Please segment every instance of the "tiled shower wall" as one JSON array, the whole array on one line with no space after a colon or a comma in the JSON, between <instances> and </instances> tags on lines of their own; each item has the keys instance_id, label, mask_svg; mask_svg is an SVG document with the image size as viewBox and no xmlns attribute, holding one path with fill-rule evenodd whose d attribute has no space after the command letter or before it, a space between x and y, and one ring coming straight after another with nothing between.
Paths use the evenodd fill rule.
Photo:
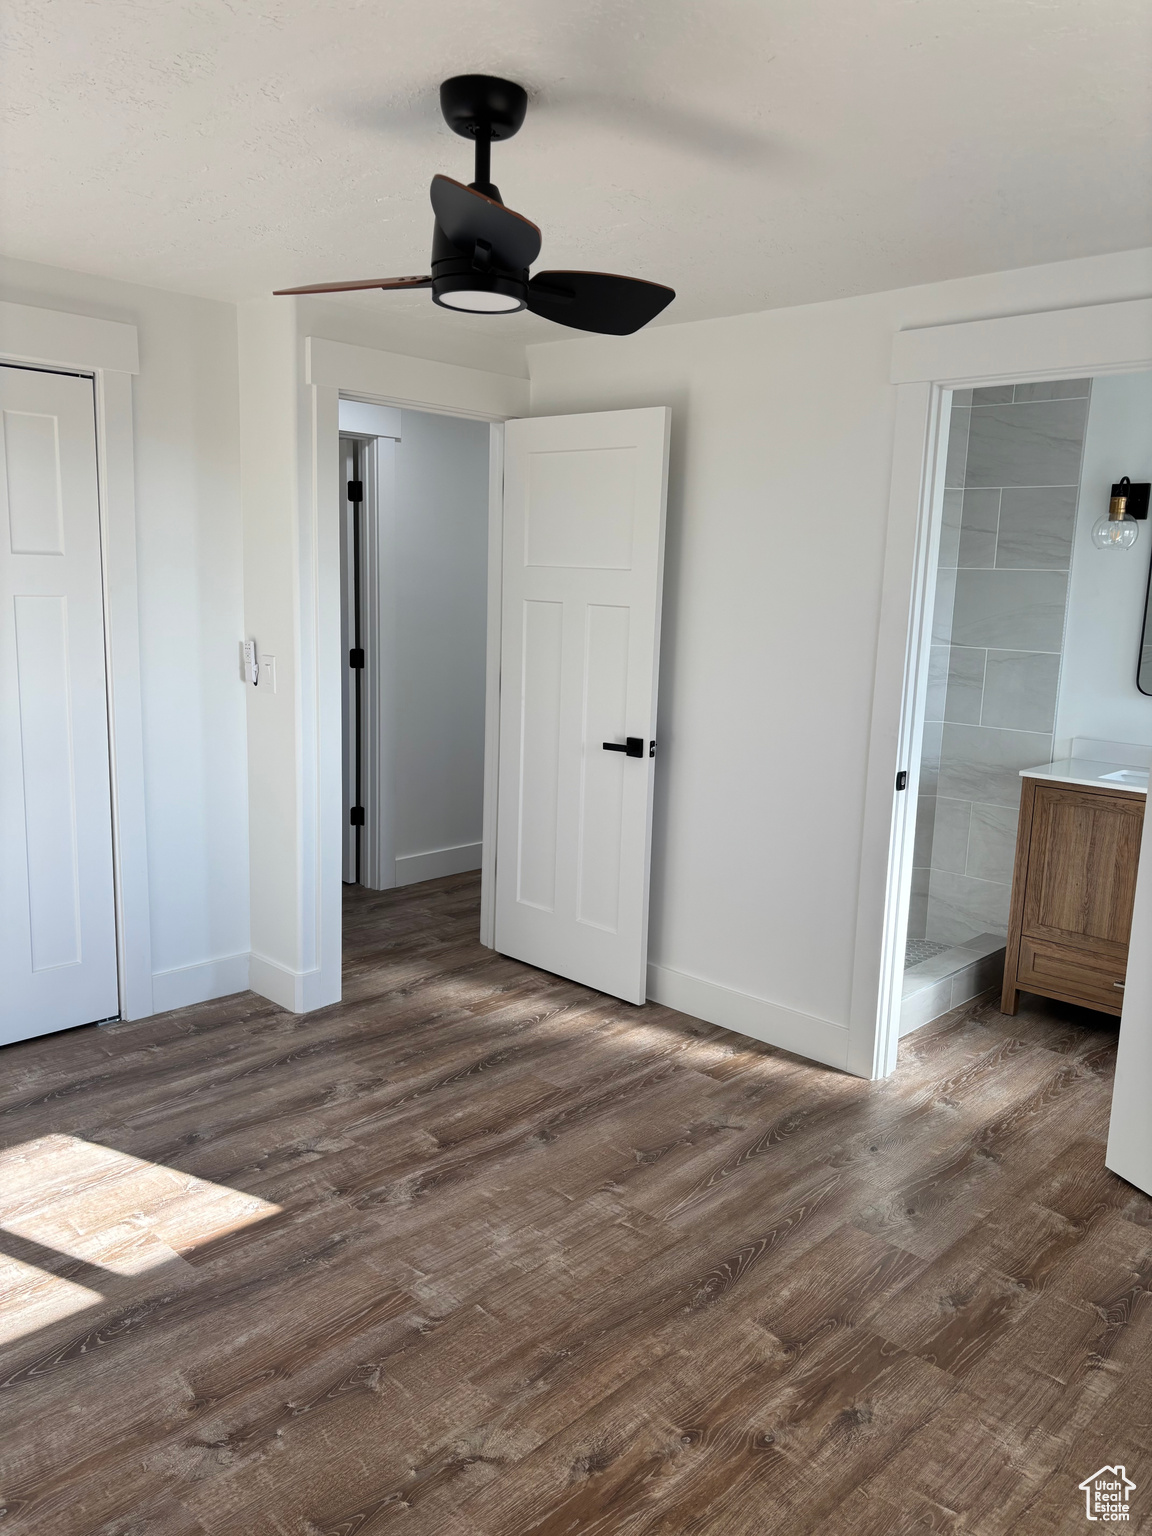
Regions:
<instances>
[{"instance_id":1,"label":"tiled shower wall","mask_svg":"<svg viewBox=\"0 0 1152 1536\"><path fill-rule=\"evenodd\" d=\"M909 935L962 945L982 934L1006 933L1020 791L1019 769L1051 760L1069 575L1090 380L1070 380L956 392L952 410L921 776Z\"/></svg>"}]
</instances>

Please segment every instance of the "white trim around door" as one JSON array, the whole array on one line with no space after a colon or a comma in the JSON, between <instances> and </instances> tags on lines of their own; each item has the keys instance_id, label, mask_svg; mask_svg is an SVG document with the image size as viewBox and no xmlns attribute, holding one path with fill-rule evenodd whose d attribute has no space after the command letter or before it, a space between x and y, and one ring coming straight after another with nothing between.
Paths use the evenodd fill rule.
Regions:
<instances>
[{"instance_id":1,"label":"white trim around door","mask_svg":"<svg viewBox=\"0 0 1152 1536\"><path fill-rule=\"evenodd\" d=\"M898 395L888 529L866 789L847 1067L868 1078L885 1077L895 1069L899 1030L900 987L910 887L915 794L896 791L897 773L906 772L911 786L918 780L923 695L926 689L931 615L930 577L942 505L942 452L952 391L957 388L1152 369L1152 298L912 330L895 335L890 376Z\"/></svg>"},{"instance_id":2,"label":"white trim around door","mask_svg":"<svg viewBox=\"0 0 1152 1536\"><path fill-rule=\"evenodd\" d=\"M107 674L120 1015L127 1020L145 1017L154 1012L144 782L137 573L132 378L139 370L137 332L134 325L0 301L0 361L88 374L94 378Z\"/></svg>"},{"instance_id":3,"label":"white trim around door","mask_svg":"<svg viewBox=\"0 0 1152 1536\"><path fill-rule=\"evenodd\" d=\"M311 506L310 535L301 536L300 665L303 837L301 909L311 941L304 956L306 968L290 992L282 979L275 1000L301 1011L338 1000L341 994L342 841L341 691L338 462L339 398L484 420L494 424L489 516L503 517L497 488L503 484L498 449L504 420L529 413L530 388L528 379L396 354L318 337L305 339L305 385L312 429L307 487L302 482L302 505ZM493 598L490 552L486 745L486 765L498 719L499 673L499 586ZM482 909L489 913L495 829L486 805L482 838ZM502 533L490 524L490 551L495 539L497 581ZM492 612L498 616L493 640Z\"/></svg>"}]
</instances>

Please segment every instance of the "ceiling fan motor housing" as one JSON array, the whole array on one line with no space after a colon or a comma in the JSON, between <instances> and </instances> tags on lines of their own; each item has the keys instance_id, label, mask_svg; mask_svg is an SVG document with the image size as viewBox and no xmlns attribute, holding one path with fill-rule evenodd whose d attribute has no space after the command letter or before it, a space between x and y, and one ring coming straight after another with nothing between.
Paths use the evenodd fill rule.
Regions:
<instances>
[{"instance_id":1,"label":"ceiling fan motor housing","mask_svg":"<svg viewBox=\"0 0 1152 1536\"><path fill-rule=\"evenodd\" d=\"M477 240L470 251L452 243L436 221L434 225L431 268L433 301L443 307L482 313L507 313L526 307L529 274L527 268L515 271L501 265L482 239ZM479 295L475 305L465 302L464 295ZM460 294L460 299L453 303L452 297Z\"/></svg>"}]
</instances>

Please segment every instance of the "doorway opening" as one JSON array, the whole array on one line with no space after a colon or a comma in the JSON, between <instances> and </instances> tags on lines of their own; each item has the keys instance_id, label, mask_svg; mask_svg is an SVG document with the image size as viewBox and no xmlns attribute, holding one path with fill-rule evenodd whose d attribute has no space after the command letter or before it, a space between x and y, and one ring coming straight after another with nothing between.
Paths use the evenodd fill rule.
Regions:
<instances>
[{"instance_id":1,"label":"doorway opening","mask_svg":"<svg viewBox=\"0 0 1152 1536\"><path fill-rule=\"evenodd\" d=\"M343 856L344 886L384 890L481 868L484 781L490 429L485 421L340 399Z\"/></svg>"},{"instance_id":2,"label":"doorway opening","mask_svg":"<svg viewBox=\"0 0 1152 1536\"><path fill-rule=\"evenodd\" d=\"M1138 685L1152 540L1144 521L1131 548L1100 548L1092 530L1109 508L1111 486L1124 475L1146 483L1152 474L1145 424L1152 409L1152 372L959 389L952 394L943 490L936 500L935 558L930 564L931 642L917 728L921 741L911 881L906 897L906 941L899 1033L906 1034L1004 982L1006 948L1010 967L1019 964L1022 887L1029 831L1021 821L1022 788L1041 777L1093 789L1093 763L1118 776L1105 781L1110 793L1144 795L1152 756L1152 701ZM1061 937L1046 916L1033 944L1092 948L1093 933L1072 928ZM1070 980L1048 993L1093 1004Z\"/></svg>"}]
</instances>

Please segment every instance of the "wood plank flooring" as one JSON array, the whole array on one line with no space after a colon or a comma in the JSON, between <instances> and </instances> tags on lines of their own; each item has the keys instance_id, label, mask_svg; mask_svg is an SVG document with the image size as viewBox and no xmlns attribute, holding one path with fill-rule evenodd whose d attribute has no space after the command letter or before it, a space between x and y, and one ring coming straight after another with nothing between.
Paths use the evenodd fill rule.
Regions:
<instances>
[{"instance_id":1,"label":"wood plank flooring","mask_svg":"<svg viewBox=\"0 0 1152 1536\"><path fill-rule=\"evenodd\" d=\"M970 1006L907 1038L893 1079L869 1085L655 1006L635 1009L480 948L477 878L469 874L387 893L347 893L345 1001L296 1017L249 993L134 1024L88 1029L6 1048L0 1055L0 1526L1 1536L573 1536L1038 1536L1090 1530L1077 1484L1104 1463L1123 1463L1136 1484L1129 1530L1152 1531L1152 1203L1103 1168L1117 1025L1102 1015L1030 999L1011 1020L989 1002Z\"/></svg>"}]
</instances>

